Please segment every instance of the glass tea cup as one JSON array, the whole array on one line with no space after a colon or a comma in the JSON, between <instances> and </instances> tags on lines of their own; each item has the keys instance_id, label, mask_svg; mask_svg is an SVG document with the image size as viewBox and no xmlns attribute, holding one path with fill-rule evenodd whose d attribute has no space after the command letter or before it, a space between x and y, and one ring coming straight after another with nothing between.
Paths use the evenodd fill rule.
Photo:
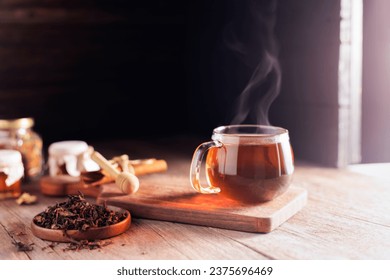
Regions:
<instances>
[{"instance_id":1,"label":"glass tea cup","mask_svg":"<svg viewBox=\"0 0 390 280\"><path fill-rule=\"evenodd\" d=\"M192 187L197 191L204 194L218 193L222 196L245 203L255 204L272 200L285 192L291 183L294 170L294 158L292 149L290 144L288 130L280 127L257 125L231 125L214 128L211 141L200 144L196 149L192 159L190 171L190 179ZM207 186L202 186L200 180L200 168L205 154L207 158L205 162Z\"/></svg>"}]
</instances>

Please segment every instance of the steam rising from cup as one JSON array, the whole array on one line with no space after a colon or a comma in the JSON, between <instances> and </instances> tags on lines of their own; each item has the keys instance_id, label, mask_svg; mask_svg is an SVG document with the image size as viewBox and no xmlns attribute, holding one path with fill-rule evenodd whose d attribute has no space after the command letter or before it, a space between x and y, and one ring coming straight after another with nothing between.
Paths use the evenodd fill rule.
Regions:
<instances>
[{"instance_id":1,"label":"steam rising from cup","mask_svg":"<svg viewBox=\"0 0 390 280\"><path fill-rule=\"evenodd\" d=\"M268 114L271 105L278 95L280 91L281 81L281 70L278 58L278 54L277 41L274 34L274 28L276 20L276 5L277 1L257 1L251 0L244 13L240 22L232 22L226 30L225 39L228 48L235 53L238 57L252 72L248 82L234 103L234 113L231 124L253 123L266 125L270 125Z\"/></svg>"}]
</instances>

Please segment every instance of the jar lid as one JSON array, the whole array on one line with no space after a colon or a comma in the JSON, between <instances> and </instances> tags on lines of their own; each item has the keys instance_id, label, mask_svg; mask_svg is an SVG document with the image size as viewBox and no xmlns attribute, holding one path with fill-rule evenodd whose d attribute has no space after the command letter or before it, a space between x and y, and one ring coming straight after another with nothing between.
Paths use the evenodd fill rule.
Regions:
<instances>
[{"instance_id":1,"label":"jar lid","mask_svg":"<svg viewBox=\"0 0 390 280\"><path fill-rule=\"evenodd\" d=\"M49 147L49 154L56 156L67 155L69 154L74 155L79 155L87 151L88 149L88 145L86 142L77 140L71 140L69 141L63 141L52 143Z\"/></svg>"},{"instance_id":2,"label":"jar lid","mask_svg":"<svg viewBox=\"0 0 390 280\"><path fill-rule=\"evenodd\" d=\"M26 128L30 128L34 126L34 119L32 118L19 118L17 119L0 119L0 129L13 129Z\"/></svg>"},{"instance_id":3,"label":"jar lid","mask_svg":"<svg viewBox=\"0 0 390 280\"><path fill-rule=\"evenodd\" d=\"M15 150L0 150L0 163L3 164L14 164L21 163L22 161L22 157L20 152Z\"/></svg>"}]
</instances>

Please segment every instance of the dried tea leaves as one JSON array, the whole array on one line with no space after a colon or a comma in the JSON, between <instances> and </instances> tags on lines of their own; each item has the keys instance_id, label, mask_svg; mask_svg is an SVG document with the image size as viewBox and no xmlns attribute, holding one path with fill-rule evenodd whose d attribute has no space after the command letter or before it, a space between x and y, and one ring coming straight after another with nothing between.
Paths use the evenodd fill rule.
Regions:
<instances>
[{"instance_id":1,"label":"dried tea leaves","mask_svg":"<svg viewBox=\"0 0 390 280\"><path fill-rule=\"evenodd\" d=\"M104 241L96 241L82 240L78 241L74 240L62 251L79 251L85 249L91 250L100 249L111 244L113 243L111 241L107 241L103 242Z\"/></svg>"},{"instance_id":2,"label":"dried tea leaves","mask_svg":"<svg viewBox=\"0 0 390 280\"><path fill-rule=\"evenodd\" d=\"M44 211L34 217L34 223L39 226L44 228L58 230L74 230L85 231L91 228L103 227L112 225L121 222L127 217L127 213L123 212L114 211L107 208L106 205L102 205L92 204L85 200L84 195L81 194L77 195L69 195L67 201L50 206Z\"/></svg>"},{"instance_id":3,"label":"dried tea leaves","mask_svg":"<svg viewBox=\"0 0 390 280\"><path fill-rule=\"evenodd\" d=\"M26 244L22 242L18 241L14 241L13 243L17 249L17 251L23 252L32 251L33 249L33 247L34 243L28 244Z\"/></svg>"}]
</instances>

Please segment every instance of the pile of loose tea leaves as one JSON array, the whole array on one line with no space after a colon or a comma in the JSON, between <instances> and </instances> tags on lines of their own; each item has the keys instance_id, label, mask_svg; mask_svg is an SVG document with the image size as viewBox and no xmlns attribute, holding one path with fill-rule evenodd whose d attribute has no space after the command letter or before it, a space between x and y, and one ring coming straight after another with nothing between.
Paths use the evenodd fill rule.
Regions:
<instances>
[{"instance_id":1,"label":"pile of loose tea leaves","mask_svg":"<svg viewBox=\"0 0 390 280\"><path fill-rule=\"evenodd\" d=\"M106 205L91 204L85 199L83 193L78 195L69 195L67 201L50 206L44 211L34 217L34 223L39 226L44 228L58 230L76 230L85 231L91 228L102 227L112 225L124 220L128 215L124 212L120 212L108 209Z\"/></svg>"}]
</instances>

